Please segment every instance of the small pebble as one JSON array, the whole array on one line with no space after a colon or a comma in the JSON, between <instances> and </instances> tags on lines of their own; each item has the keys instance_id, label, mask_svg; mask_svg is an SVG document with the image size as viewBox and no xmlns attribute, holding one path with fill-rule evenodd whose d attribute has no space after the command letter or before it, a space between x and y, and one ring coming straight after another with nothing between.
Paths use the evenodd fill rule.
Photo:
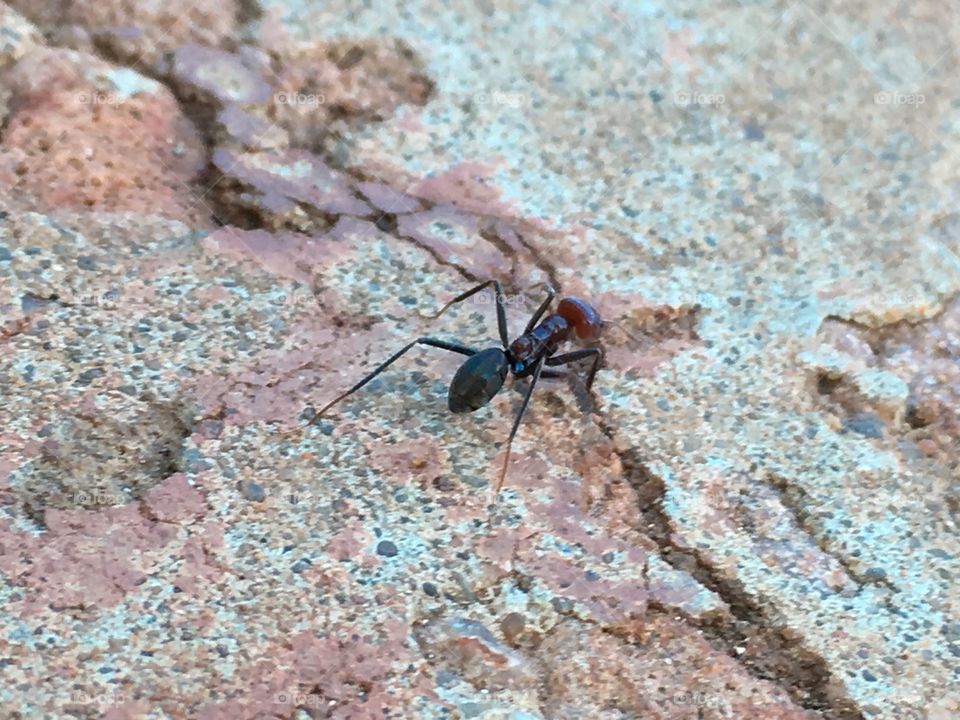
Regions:
<instances>
[{"instance_id":1,"label":"small pebble","mask_svg":"<svg viewBox=\"0 0 960 720\"><path fill-rule=\"evenodd\" d=\"M291 568L293 573L299 574L305 571L310 565L310 561L305 559L301 559L294 564Z\"/></svg>"},{"instance_id":2,"label":"small pebble","mask_svg":"<svg viewBox=\"0 0 960 720\"><path fill-rule=\"evenodd\" d=\"M377 553L382 556L387 557L393 557L397 555L398 551L396 545L392 542L387 540L383 540L377 544Z\"/></svg>"},{"instance_id":3,"label":"small pebble","mask_svg":"<svg viewBox=\"0 0 960 720\"><path fill-rule=\"evenodd\" d=\"M755 121L748 121L743 127L744 135L745 139L754 141L763 140L765 137L765 133L762 127L758 125Z\"/></svg>"},{"instance_id":4,"label":"small pebble","mask_svg":"<svg viewBox=\"0 0 960 720\"><path fill-rule=\"evenodd\" d=\"M21 298L21 310L25 312L44 307L52 301L35 295L31 293L26 293Z\"/></svg>"},{"instance_id":5,"label":"small pebble","mask_svg":"<svg viewBox=\"0 0 960 720\"><path fill-rule=\"evenodd\" d=\"M885 579L887 575L886 571L882 568L878 567L872 567L867 570L865 574L866 580L871 581L879 581Z\"/></svg>"},{"instance_id":6,"label":"small pebble","mask_svg":"<svg viewBox=\"0 0 960 720\"><path fill-rule=\"evenodd\" d=\"M939 451L939 448L935 441L928 438L924 438L919 441L917 445L921 452L928 457L937 455Z\"/></svg>"},{"instance_id":7,"label":"small pebble","mask_svg":"<svg viewBox=\"0 0 960 720\"><path fill-rule=\"evenodd\" d=\"M76 384L81 385L87 385L94 379L106 375L105 371L99 368L93 368L79 374L76 381Z\"/></svg>"},{"instance_id":8,"label":"small pebble","mask_svg":"<svg viewBox=\"0 0 960 720\"><path fill-rule=\"evenodd\" d=\"M266 495L263 487L256 483L250 482L243 482L240 487L241 493L245 499L254 502L261 502L265 499Z\"/></svg>"},{"instance_id":9,"label":"small pebble","mask_svg":"<svg viewBox=\"0 0 960 720\"><path fill-rule=\"evenodd\" d=\"M500 629L508 643L514 644L519 635L524 631L525 625L525 618L519 612L512 612L503 617L500 623Z\"/></svg>"},{"instance_id":10,"label":"small pebble","mask_svg":"<svg viewBox=\"0 0 960 720\"><path fill-rule=\"evenodd\" d=\"M433 583L429 582L424 582L422 585L422 589L428 596L433 597L438 597L439 593L437 587Z\"/></svg>"},{"instance_id":11,"label":"small pebble","mask_svg":"<svg viewBox=\"0 0 960 720\"><path fill-rule=\"evenodd\" d=\"M853 416L844 421L843 425L847 429L853 432L875 439L881 439L883 436L883 421L876 413L870 412L864 412Z\"/></svg>"}]
</instances>

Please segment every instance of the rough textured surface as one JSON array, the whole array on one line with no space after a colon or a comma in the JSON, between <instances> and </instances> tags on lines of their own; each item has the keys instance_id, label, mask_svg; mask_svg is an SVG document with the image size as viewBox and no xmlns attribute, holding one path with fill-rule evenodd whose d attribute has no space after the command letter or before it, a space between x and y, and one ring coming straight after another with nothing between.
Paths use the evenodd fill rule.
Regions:
<instances>
[{"instance_id":1,"label":"rough textured surface","mask_svg":"<svg viewBox=\"0 0 960 720\"><path fill-rule=\"evenodd\" d=\"M40 211L66 207L114 211L164 212L199 227L209 226L210 212L187 185L203 166L205 153L199 133L179 109L176 99L165 86L126 68L113 66L87 54L55 48L37 47L25 55L2 76L7 103L2 143L0 147L0 182Z\"/></svg>"},{"instance_id":2,"label":"rough textured surface","mask_svg":"<svg viewBox=\"0 0 960 720\"><path fill-rule=\"evenodd\" d=\"M0 653L2 717L341 718L953 718L960 712L960 532L960 232L957 220L956 19L942 3L817 4L571 3L309 3L272 1L211 6L18 3L0 8L0 368ZM491 498L522 381L470 416L448 415L445 394L458 357L419 348L311 428L303 425L319 407L408 340L429 333L483 347L495 336L492 299L481 293L435 322L424 317L477 280L494 276L506 283L512 332L518 332L548 282L592 301L612 326L592 399L574 381L543 384L514 444L507 485L497 504Z\"/></svg>"},{"instance_id":3,"label":"rough textured surface","mask_svg":"<svg viewBox=\"0 0 960 720\"><path fill-rule=\"evenodd\" d=\"M9 4L39 25L41 29L65 45L89 48L96 45L112 55L122 56L130 65L147 65L159 62L165 53L192 42L213 45L236 42L237 22L241 3L230 0L140 0L136 3L119 0L12 0Z\"/></svg>"}]
</instances>

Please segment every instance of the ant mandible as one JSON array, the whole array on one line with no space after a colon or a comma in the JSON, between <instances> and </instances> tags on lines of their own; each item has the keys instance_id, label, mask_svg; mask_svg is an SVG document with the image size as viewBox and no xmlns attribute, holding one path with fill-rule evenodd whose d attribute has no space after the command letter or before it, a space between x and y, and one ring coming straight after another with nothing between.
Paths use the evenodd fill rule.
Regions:
<instances>
[{"instance_id":1,"label":"ant mandible","mask_svg":"<svg viewBox=\"0 0 960 720\"><path fill-rule=\"evenodd\" d=\"M429 337L421 337L407 344L352 387L334 399L314 414L308 425L316 423L331 407L367 384L417 344L434 347L468 356L454 376L449 388L448 407L454 413L472 412L488 404L502 387L509 372L519 378L531 376L531 381L507 441L506 454L496 488L498 495L504 482L510 456L511 446L538 379L563 377L565 373L546 369L588 358L593 358L585 386L589 393L602 356L600 348L591 347L557 355L558 346L574 334L582 341L597 341L604 324L597 311L585 301L574 297L565 297L559 303L555 312L543 317L555 297L555 291L546 285L547 296L530 319L522 335L509 343L504 295L501 285L498 280L488 280L454 298L428 319L436 319L453 305L463 301L491 285L495 288L498 329L502 346L481 350Z\"/></svg>"}]
</instances>

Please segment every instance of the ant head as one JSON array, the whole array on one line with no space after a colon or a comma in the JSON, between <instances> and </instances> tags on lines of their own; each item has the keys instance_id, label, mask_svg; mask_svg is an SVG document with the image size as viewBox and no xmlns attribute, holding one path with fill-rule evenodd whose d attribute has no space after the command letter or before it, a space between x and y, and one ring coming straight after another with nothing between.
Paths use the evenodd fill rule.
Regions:
<instances>
[{"instance_id":1,"label":"ant head","mask_svg":"<svg viewBox=\"0 0 960 720\"><path fill-rule=\"evenodd\" d=\"M456 373L449 388L448 405L451 412L456 413L472 412L487 404L501 389L509 370L508 358L503 349L494 347L482 351L472 356L463 363Z\"/></svg>"}]
</instances>

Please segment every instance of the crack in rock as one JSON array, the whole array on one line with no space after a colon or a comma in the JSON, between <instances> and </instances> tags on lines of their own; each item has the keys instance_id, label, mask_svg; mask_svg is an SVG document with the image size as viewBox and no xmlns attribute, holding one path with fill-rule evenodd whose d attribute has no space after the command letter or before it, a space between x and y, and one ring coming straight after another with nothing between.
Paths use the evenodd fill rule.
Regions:
<instances>
[{"instance_id":1,"label":"crack in rock","mask_svg":"<svg viewBox=\"0 0 960 720\"><path fill-rule=\"evenodd\" d=\"M852 701L840 694L824 659L803 646L800 640L785 629L771 624L764 609L737 579L722 575L694 550L678 546L672 538L674 529L662 506L666 489L663 481L646 467L635 449L618 450L627 480L637 493L640 503L641 527L658 546L665 561L674 567L687 573L726 602L735 618L731 623L710 619L699 623L691 620L712 642L746 668L753 676L772 681L783 687L800 706L823 713L824 717L833 720L862 720L862 715ZM615 442L613 429L602 422L602 430ZM757 649L749 658L744 657L743 649L749 646Z\"/></svg>"}]
</instances>

